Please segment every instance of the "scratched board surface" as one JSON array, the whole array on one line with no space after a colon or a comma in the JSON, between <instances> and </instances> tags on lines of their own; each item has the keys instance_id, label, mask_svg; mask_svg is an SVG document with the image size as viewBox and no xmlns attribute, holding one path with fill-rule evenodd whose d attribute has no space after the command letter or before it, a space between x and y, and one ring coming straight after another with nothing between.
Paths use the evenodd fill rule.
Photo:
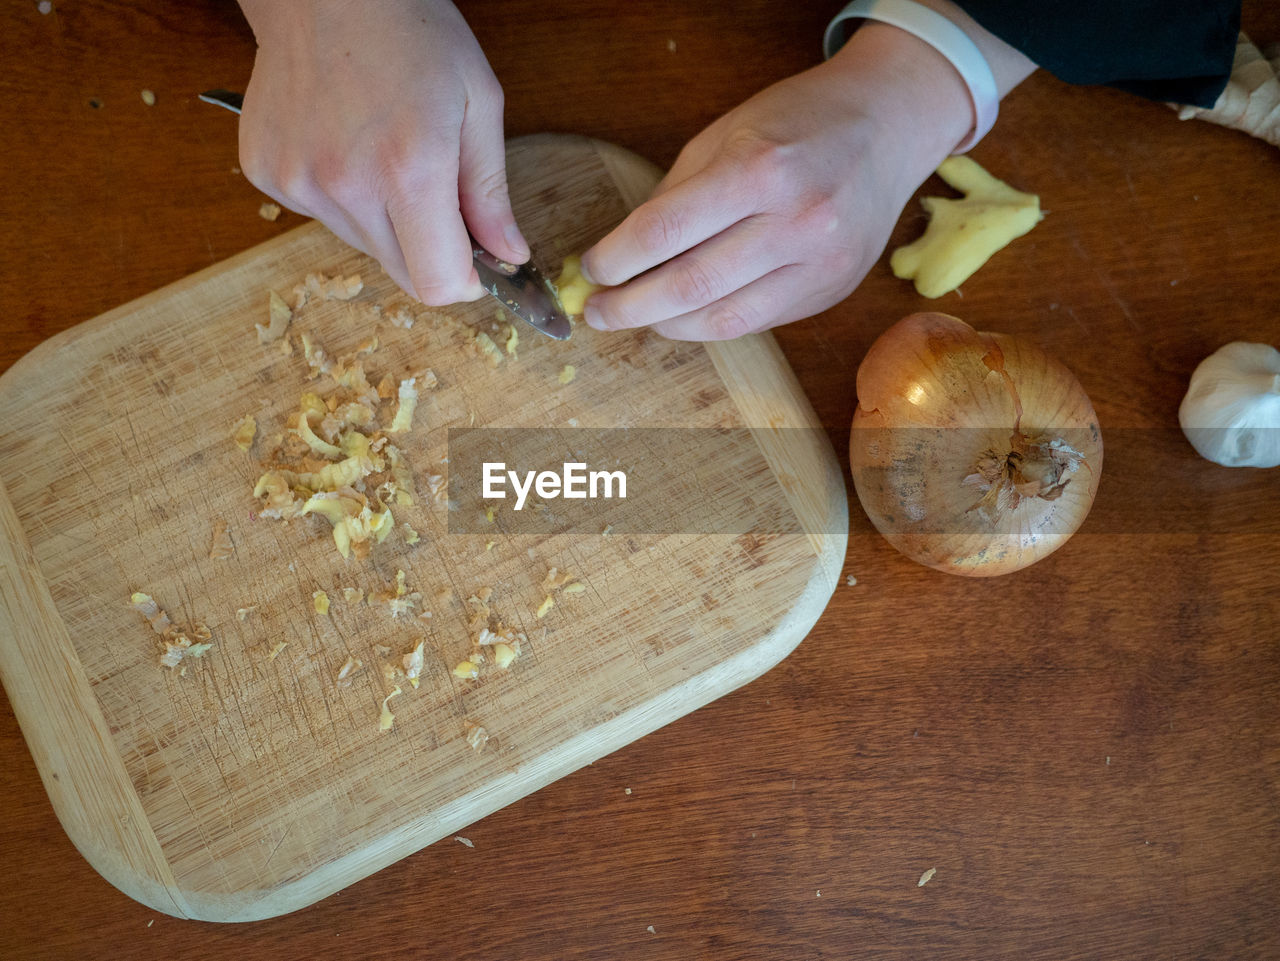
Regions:
<instances>
[{"instance_id":1,"label":"scratched board surface","mask_svg":"<svg viewBox=\"0 0 1280 961\"><path fill-rule=\"evenodd\" d=\"M566 344L520 329L509 354L510 326L491 301L436 310L409 302L373 263L312 224L48 341L0 379L0 672L58 814L78 848L112 882L132 896L173 915L230 921L270 916L311 903L742 684L777 662L803 637L829 597L844 550L844 485L822 440L809 449L772 445L770 430L813 427L812 414L769 337L718 347L676 343L643 332L602 335L580 325ZM643 516L626 532L518 532L504 513L451 520L447 486L450 427L760 429L760 444L723 445L699 485L710 502L744 476L777 478L755 490L741 531L645 533ZM413 504L394 504L395 528L363 558L340 556L323 517L264 518L254 483L276 461L303 392L332 390L332 376L313 372L301 335L332 358L360 356L372 384L432 372L437 386L422 389L412 428L394 439L413 473ZM602 235L642 199L657 173L632 155L580 138L543 136L512 143L509 156L515 209L546 270ZM288 295L309 273L362 277L363 289L349 301L313 298L296 311L284 343L260 344L253 324L266 322L268 289ZM453 670L473 652L477 600L488 587L490 613L524 639L510 667L465 679ZM179 628L207 627L211 649L170 669L159 663L164 644L129 600L146 592ZM806 515L792 533L753 534L754 518ZM421 642L425 661L416 689L393 670ZM247 413L259 426L251 448L239 450L231 435ZM572 591L542 584L551 567L571 575ZM496 362L475 345L481 331L502 349ZM231 547L213 551L216 525L224 526ZM389 597L413 602L394 617Z\"/></svg>"}]
</instances>

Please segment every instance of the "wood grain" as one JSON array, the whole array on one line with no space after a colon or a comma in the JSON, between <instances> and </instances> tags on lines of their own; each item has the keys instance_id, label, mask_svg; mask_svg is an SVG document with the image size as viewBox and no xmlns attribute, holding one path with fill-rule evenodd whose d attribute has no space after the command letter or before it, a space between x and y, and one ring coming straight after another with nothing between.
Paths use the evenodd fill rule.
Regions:
<instances>
[{"instance_id":1,"label":"wood grain","mask_svg":"<svg viewBox=\"0 0 1280 961\"><path fill-rule=\"evenodd\" d=\"M1198 360L1231 339L1277 342L1274 226L1280 219L1280 155L1271 147L1111 90L1070 88L1038 73L1005 100L997 127L973 153L995 175L1041 195L1047 218L950 297L926 304L881 261L851 298L820 316L776 331L776 340L839 452L854 410L853 371L873 339L897 318L926 306L951 311L979 327L1031 336L1080 376L1103 423L1108 463L1091 523L1051 559L1007 579L981 585L918 568L887 547L852 501L845 585L805 642L773 672L466 829L474 848L446 839L301 912L252 925L198 925L157 914L114 890L79 856L59 824L12 713L0 710L0 956L7 958L380 959L426 952L440 958L780 958L1254 959L1280 956L1280 631L1280 485L1272 473L1217 469L1180 443L1175 411ZM255 216L260 198L236 172L235 118L194 101L196 90L247 83L254 45L233 3L85 0L42 18L30 2L0 12L0 107L11 135L0 140L0 369L54 334L298 226L290 213L273 225ZM759 88L816 62L822 25L840 4L571 3L518 2L466 7L506 93L509 135L568 130L616 143L664 167L702 126ZM1258 41L1280 39L1280 10L1262 0L1247 0L1244 26ZM907 208L890 243L918 237L922 216ZM137 99L142 86L157 91L155 108Z\"/></svg>"},{"instance_id":2,"label":"wood grain","mask_svg":"<svg viewBox=\"0 0 1280 961\"><path fill-rule=\"evenodd\" d=\"M610 338L582 326L567 344L526 333L520 352L493 369L474 347L475 330L508 342L491 300L438 311L411 306L374 264L313 223L49 339L0 378L0 483L15 544L7 546L2 680L19 692L13 706L75 844L116 886L160 911L209 921L259 920L306 906L755 678L791 651L817 619L834 589L848 534L845 492L833 453L769 334L736 342L732 369L714 363L702 345L673 345L642 331ZM431 369L439 386L423 389L413 431L387 437L417 473L417 503L392 503L397 529L362 562L338 556L327 522L315 517L284 525L254 514L254 478L279 459L268 450L303 391L333 389L328 377L313 378L300 346L304 337L341 359L373 334L380 344L363 359L372 383ZM669 515L644 507L642 483L661 491L660 503L680 505L678 453L605 435L592 443L628 467L633 502L612 537L576 522L562 533L529 533L507 503L486 505L450 487L431 497L426 477L463 469L456 428L541 428L556 438L598 427L672 431L694 454L701 497ZM652 165L583 137L546 135L513 140L507 155L513 205L528 237L553 265L609 230L658 180ZM460 681L450 672L470 655L474 609L466 599L489 588L493 614L522 634L524 649L511 670ZM287 342L257 343L267 290L290 291L309 272L369 279L354 299L298 303ZM157 637L127 601L136 590L152 595L177 625L206 624L215 649L171 672L159 665ZM419 643L427 655L420 685L382 675ZM244 411L257 416L259 437L247 453L229 435ZM398 624L378 596L417 591L418 601ZM573 596L539 585L551 568L570 574L583 590ZM685 512L713 510L741 521L702 531ZM214 523L228 532L231 557L209 555ZM794 533L762 534L763 522L795 514ZM697 428L741 439L702 451ZM528 466L504 443L486 445L486 456ZM379 730L380 703L395 691L393 729ZM645 473L645 457L672 462L673 475ZM345 685L335 681L351 658L363 666ZM410 329L385 321L399 309L416 318ZM315 591L327 591L331 609L315 611ZM467 737L474 725L488 732L479 749ZM570 363L579 377L562 385L556 375ZM735 495L740 478L764 477Z\"/></svg>"}]
</instances>

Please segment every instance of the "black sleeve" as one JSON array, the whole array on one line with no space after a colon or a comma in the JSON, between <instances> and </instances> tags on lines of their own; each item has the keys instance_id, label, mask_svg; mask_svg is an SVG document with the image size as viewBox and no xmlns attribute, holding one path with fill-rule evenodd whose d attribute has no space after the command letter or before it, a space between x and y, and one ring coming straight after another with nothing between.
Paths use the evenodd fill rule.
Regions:
<instances>
[{"instance_id":1,"label":"black sleeve","mask_svg":"<svg viewBox=\"0 0 1280 961\"><path fill-rule=\"evenodd\" d=\"M1153 99L1211 107L1229 79L1240 21L1240 0L1074 0L1070 3L1027 0L957 0L958 4L983 27L1033 60L1038 65L1067 83L1107 85Z\"/></svg>"}]
</instances>

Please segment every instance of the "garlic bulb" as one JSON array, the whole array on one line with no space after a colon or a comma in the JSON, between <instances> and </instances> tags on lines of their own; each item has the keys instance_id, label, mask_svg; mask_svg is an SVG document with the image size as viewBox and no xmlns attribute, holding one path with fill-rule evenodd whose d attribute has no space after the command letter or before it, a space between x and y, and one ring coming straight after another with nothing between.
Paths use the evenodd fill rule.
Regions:
<instances>
[{"instance_id":1,"label":"garlic bulb","mask_svg":"<svg viewBox=\"0 0 1280 961\"><path fill-rule=\"evenodd\" d=\"M1266 344L1234 342L1224 346L1201 362L1192 375L1187 393L1179 409L1179 420L1185 435L1199 454L1209 460L1227 466L1280 467L1280 351Z\"/></svg>"}]
</instances>

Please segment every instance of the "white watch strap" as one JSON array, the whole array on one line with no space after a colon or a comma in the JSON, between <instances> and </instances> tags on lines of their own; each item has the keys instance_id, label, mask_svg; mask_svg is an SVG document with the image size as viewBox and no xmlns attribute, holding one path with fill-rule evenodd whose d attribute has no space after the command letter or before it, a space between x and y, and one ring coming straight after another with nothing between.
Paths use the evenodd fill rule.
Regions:
<instances>
[{"instance_id":1,"label":"white watch strap","mask_svg":"<svg viewBox=\"0 0 1280 961\"><path fill-rule=\"evenodd\" d=\"M962 29L942 14L911 0L853 0L828 25L824 38L824 53L829 58L843 45L844 37L843 24L850 20L869 19L885 22L908 32L932 46L948 60L960 75L967 88L973 104L975 119L974 127L955 149L953 153L963 153L976 144L992 128L998 113L998 90L990 67L978 47Z\"/></svg>"}]
</instances>

